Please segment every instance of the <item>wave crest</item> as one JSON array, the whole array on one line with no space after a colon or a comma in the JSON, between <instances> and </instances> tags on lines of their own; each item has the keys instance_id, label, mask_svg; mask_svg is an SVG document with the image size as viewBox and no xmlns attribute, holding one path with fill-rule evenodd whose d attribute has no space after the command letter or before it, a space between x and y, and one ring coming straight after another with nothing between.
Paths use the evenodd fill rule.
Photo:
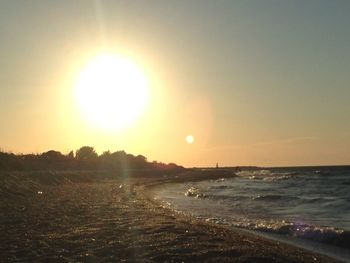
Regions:
<instances>
[{"instance_id":1,"label":"wave crest","mask_svg":"<svg viewBox=\"0 0 350 263\"><path fill-rule=\"evenodd\" d=\"M185 196L189 197L193 197L198 199L199 198L204 198L205 196L205 194L201 193L199 189L196 187L191 187L185 192Z\"/></svg>"},{"instance_id":2,"label":"wave crest","mask_svg":"<svg viewBox=\"0 0 350 263\"><path fill-rule=\"evenodd\" d=\"M264 169L262 170L246 170L236 173L237 176L246 177L250 179L251 180L261 180L272 181L285 180L290 178L292 176L297 174L293 172L273 172L270 170Z\"/></svg>"},{"instance_id":3,"label":"wave crest","mask_svg":"<svg viewBox=\"0 0 350 263\"><path fill-rule=\"evenodd\" d=\"M350 231L340 229L331 227L320 227L311 225L294 223L287 223L283 221L282 223L272 224L268 224L260 223L249 227L258 230L280 234L288 235L319 242L333 245L345 248L350 249Z\"/></svg>"}]
</instances>

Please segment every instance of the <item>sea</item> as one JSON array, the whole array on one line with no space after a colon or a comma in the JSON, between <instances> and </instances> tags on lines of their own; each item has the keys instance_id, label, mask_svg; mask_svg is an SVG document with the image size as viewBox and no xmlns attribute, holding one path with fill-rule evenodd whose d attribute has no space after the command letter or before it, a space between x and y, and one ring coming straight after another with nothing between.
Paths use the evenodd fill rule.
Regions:
<instances>
[{"instance_id":1,"label":"sea","mask_svg":"<svg viewBox=\"0 0 350 263\"><path fill-rule=\"evenodd\" d=\"M332 166L330 167L299 167L277 168L256 168L232 169L233 177L214 180L169 184L158 188L155 192L155 198L161 201L164 205L178 213L182 213L205 221L240 229L311 250L350 263L350 166Z\"/></svg>"}]
</instances>

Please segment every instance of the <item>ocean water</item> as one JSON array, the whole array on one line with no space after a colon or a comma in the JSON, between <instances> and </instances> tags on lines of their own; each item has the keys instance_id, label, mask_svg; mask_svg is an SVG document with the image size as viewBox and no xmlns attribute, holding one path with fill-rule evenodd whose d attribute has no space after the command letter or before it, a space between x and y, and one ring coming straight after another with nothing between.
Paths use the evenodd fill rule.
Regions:
<instances>
[{"instance_id":1,"label":"ocean water","mask_svg":"<svg viewBox=\"0 0 350 263\"><path fill-rule=\"evenodd\" d=\"M342 255L342 259L349 259L350 251L350 167L342 167L315 167L293 168L248 169L235 172L236 176L228 179L212 180L190 183L170 184L155 191L155 197L171 208L181 213L185 213L207 221L245 229L279 238L283 240L290 240L303 246L307 244L314 247L319 244L319 251Z\"/></svg>"}]
</instances>

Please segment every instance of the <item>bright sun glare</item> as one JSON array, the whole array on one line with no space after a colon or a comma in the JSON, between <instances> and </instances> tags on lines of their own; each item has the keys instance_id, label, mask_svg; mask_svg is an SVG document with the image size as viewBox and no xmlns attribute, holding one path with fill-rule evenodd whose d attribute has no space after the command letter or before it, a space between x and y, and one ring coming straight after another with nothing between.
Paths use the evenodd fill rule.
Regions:
<instances>
[{"instance_id":1,"label":"bright sun glare","mask_svg":"<svg viewBox=\"0 0 350 263\"><path fill-rule=\"evenodd\" d=\"M185 136L187 137L185 138L187 143L190 144L192 144L194 142L194 138L193 135L187 135L189 136Z\"/></svg>"},{"instance_id":2,"label":"bright sun glare","mask_svg":"<svg viewBox=\"0 0 350 263\"><path fill-rule=\"evenodd\" d=\"M111 130L117 130L125 128L131 124L144 112L147 105L149 95L148 92L148 84L145 75L139 67L133 62L126 58L112 54L102 54L97 57L87 64L85 68L79 74L75 87L75 98L79 108L85 118L91 123L100 128Z\"/></svg>"}]
</instances>

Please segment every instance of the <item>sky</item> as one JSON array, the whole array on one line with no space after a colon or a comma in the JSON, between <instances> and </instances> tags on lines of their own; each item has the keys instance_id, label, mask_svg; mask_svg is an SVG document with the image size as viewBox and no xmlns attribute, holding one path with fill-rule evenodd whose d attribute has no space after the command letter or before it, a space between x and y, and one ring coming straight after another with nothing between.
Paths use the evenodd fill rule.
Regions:
<instances>
[{"instance_id":1,"label":"sky","mask_svg":"<svg viewBox=\"0 0 350 263\"><path fill-rule=\"evenodd\" d=\"M179 163L187 167L245 165L276 166L350 164L350 15L350 2L345 0L302 0L180 1L3 1L0 5L0 146L2 150L18 153L38 153L53 149L66 153L85 145L94 146L98 152L122 150L135 154L143 154L150 160ZM95 56L102 52L111 52L124 54L141 66L149 82L150 98L147 109L131 126L119 131L103 130L86 122L79 112L73 95L75 79L84 66ZM191 145L185 138L192 134L194 141Z\"/></svg>"}]
</instances>

